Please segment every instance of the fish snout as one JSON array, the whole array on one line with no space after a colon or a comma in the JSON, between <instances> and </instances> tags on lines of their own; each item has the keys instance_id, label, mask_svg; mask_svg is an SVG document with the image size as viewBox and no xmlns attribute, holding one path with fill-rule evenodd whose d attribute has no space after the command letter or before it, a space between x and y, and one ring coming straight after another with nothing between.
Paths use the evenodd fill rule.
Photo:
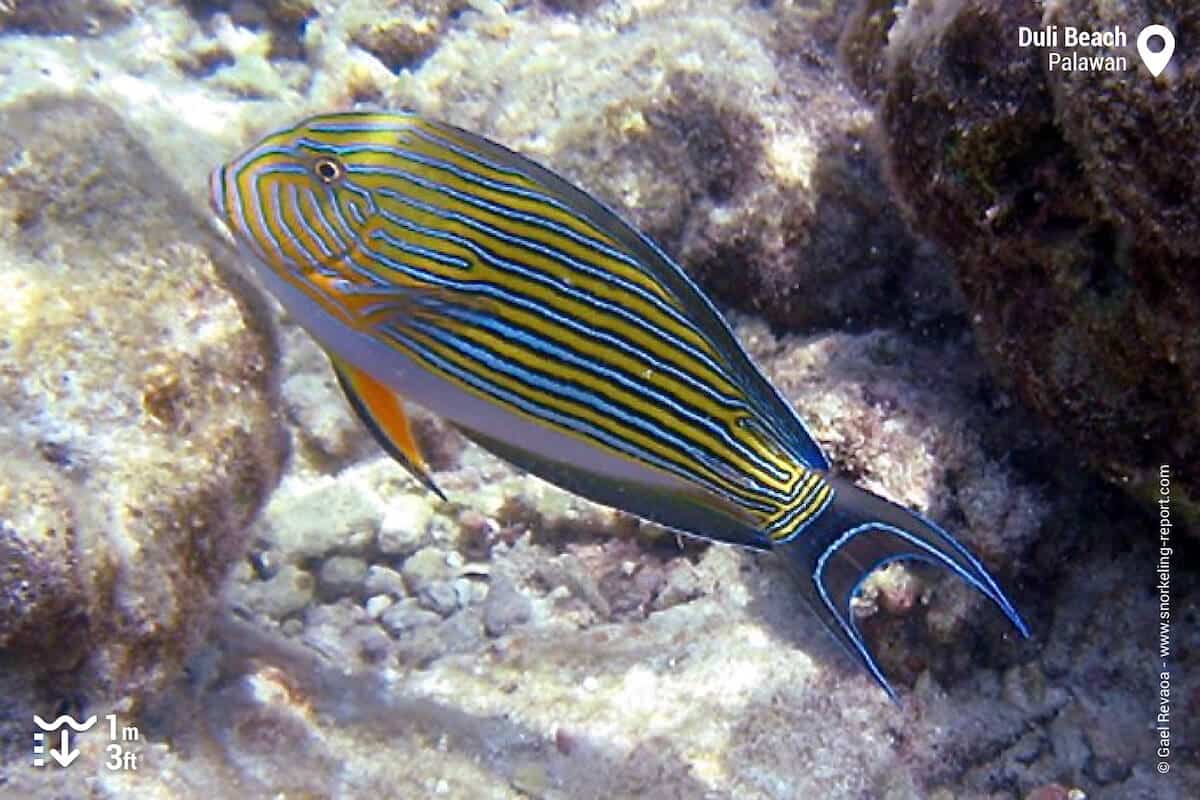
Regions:
<instances>
[{"instance_id":1,"label":"fish snout","mask_svg":"<svg viewBox=\"0 0 1200 800\"><path fill-rule=\"evenodd\" d=\"M209 197L210 205L215 214L223 221L227 218L227 213L226 167L223 165L213 169L209 176Z\"/></svg>"}]
</instances>

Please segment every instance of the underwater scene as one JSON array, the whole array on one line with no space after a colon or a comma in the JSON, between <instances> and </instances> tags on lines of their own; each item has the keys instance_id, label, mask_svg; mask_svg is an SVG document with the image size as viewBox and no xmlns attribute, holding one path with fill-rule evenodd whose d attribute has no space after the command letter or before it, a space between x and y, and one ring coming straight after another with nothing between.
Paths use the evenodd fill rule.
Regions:
<instances>
[{"instance_id":1,"label":"underwater scene","mask_svg":"<svg viewBox=\"0 0 1200 800\"><path fill-rule=\"evenodd\" d=\"M0 798L639 800L1168 800L1200 797L1200 6L1175 0L0 0Z\"/></svg>"}]
</instances>

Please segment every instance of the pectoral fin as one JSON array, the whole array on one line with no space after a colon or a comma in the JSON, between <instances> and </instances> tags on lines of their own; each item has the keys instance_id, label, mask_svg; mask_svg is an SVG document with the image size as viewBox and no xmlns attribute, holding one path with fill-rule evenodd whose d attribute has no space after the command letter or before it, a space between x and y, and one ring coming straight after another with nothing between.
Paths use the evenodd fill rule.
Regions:
<instances>
[{"instance_id":1,"label":"pectoral fin","mask_svg":"<svg viewBox=\"0 0 1200 800\"><path fill-rule=\"evenodd\" d=\"M383 449L423 485L444 501L446 497L433 481L424 458L414 437L400 397L397 393L365 372L337 359L332 359L337 378L352 408Z\"/></svg>"}]
</instances>

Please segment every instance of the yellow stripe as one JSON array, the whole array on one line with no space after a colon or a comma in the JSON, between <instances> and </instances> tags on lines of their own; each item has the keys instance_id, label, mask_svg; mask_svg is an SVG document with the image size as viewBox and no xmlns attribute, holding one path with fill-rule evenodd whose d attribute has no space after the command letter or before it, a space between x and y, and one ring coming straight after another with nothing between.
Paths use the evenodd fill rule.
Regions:
<instances>
[{"instance_id":1,"label":"yellow stripe","mask_svg":"<svg viewBox=\"0 0 1200 800\"><path fill-rule=\"evenodd\" d=\"M555 361L554 376L579 386L643 419L653 420L676 436L711 452L713 458L724 460L732 470L754 478L784 494L789 494L799 475L792 473L789 481L779 482L742 456L709 430L600 376L566 363ZM573 332L555 323L549 323L534 314L517 309L507 308L504 313L511 323L534 329L546 339L594 358L627 375L639 376L646 370L628 357L618 353L599 350ZM658 385L665 388L668 396L694 411L702 404L707 415L735 437L739 437L751 452L759 453L762 443L735 424L739 413L717 406L697 392L679 383L660 380ZM437 325L458 337L502 352L513 361L532 371L544 366L547 357L490 333L483 334L479 329L454 320L440 318ZM601 427L622 438L628 438L625 431L634 429L614 425L608 417L599 417ZM790 473L790 465L784 462L776 462L785 475ZM756 496L739 488L737 493L748 498ZM654 451L661 456L665 453L660 446ZM719 477L719 473L709 470L710 474Z\"/></svg>"},{"instance_id":2,"label":"yellow stripe","mask_svg":"<svg viewBox=\"0 0 1200 800\"><path fill-rule=\"evenodd\" d=\"M652 325L704 352L716 361L721 360L706 338L693 328L667 318L650 302L613 283L583 274L569 266L542 254L490 237L459 222L446 220L428 212L420 211L381 197L380 206L426 227L444 230L479 244L504 260L518 263L571 285L599 299L620 305L630 311L651 321ZM405 193L424 203L475 220L513 236L539 242L549 248L576 253L579 259L607 272L618 274L627 268L622 264L595 251L586 251L575 244L544 229L507 219L413 184L406 184ZM369 179L360 182L365 186L393 188L396 179ZM442 240L425 238L421 246L445 251L449 247ZM410 239L417 235L407 231L394 231L395 236ZM470 253L459 251L456 255L474 260Z\"/></svg>"}]
</instances>

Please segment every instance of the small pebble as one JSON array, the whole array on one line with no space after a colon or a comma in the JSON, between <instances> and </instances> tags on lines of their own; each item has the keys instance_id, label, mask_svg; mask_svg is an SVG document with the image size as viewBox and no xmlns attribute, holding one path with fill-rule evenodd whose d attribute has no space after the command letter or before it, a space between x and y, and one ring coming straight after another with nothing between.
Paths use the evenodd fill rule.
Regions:
<instances>
[{"instance_id":1,"label":"small pebble","mask_svg":"<svg viewBox=\"0 0 1200 800\"><path fill-rule=\"evenodd\" d=\"M379 594L370 597L366 602L365 607L368 615L374 619L378 619L385 612L395 604L393 598L385 594Z\"/></svg>"},{"instance_id":2,"label":"small pebble","mask_svg":"<svg viewBox=\"0 0 1200 800\"><path fill-rule=\"evenodd\" d=\"M492 537L498 526L491 520L475 508L469 508L463 510L458 516L457 520L459 528L461 545L475 558L485 558L491 549Z\"/></svg>"},{"instance_id":3,"label":"small pebble","mask_svg":"<svg viewBox=\"0 0 1200 800\"><path fill-rule=\"evenodd\" d=\"M393 569L382 565L372 565L368 568L363 584L364 590L370 595L384 594L396 597L402 597L407 593L402 574Z\"/></svg>"},{"instance_id":4,"label":"small pebble","mask_svg":"<svg viewBox=\"0 0 1200 800\"><path fill-rule=\"evenodd\" d=\"M360 590L365 580L368 568L365 559L355 556L345 556L339 555L327 559L322 565L320 572L320 579L321 591L326 597L333 598L355 594Z\"/></svg>"},{"instance_id":5,"label":"small pebble","mask_svg":"<svg viewBox=\"0 0 1200 800\"><path fill-rule=\"evenodd\" d=\"M420 607L414 599L408 598L397 603L383 613L379 621L389 633L396 637L400 637L415 629L435 624L441 621L441 616L433 612Z\"/></svg>"},{"instance_id":6,"label":"small pebble","mask_svg":"<svg viewBox=\"0 0 1200 800\"><path fill-rule=\"evenodd\" d=\"M501 636L512 627L528 621L532 613L532 601L516 588L512 580L502 574L493 574L483 609L483 623L486 633L491 636Z\"/></svg>"},{"instance_id":7,"label":"small pebble","mask_svg":"<svg viewBox=\"0 0 1200 800\"><path fill-rule=\"evenodd\" d=\"M563 755L571 755L577 747L578 743L577 738L562 727L555 728L554 737L556 749Z\"/></svg>"},{"instance_id":8,"label":"small pebble","mask_svg":"<svg viewBox=\"0 0 1200 800\"><path fill-rule=\"evenodd\" d=\"M330 604L314 604L308 608L305 617L304 643L327 657L336 661L350 662L360 657L361 649L356 630L356 616L366 617L365 612L359 605L346 601Z\"/></svg>"},{"instance_id":9,"label":"small pebble","mask_svg":"<svg viewBox=\"0 0 1200 800\"><path fill-rule=\"evenodd\" d=\"M1055 783L1046 785L1036 788L1027 794L1025 800L1070 800L1068 790L1060 784Z\"/></svg>"},{"instance_id":10,"label":"small pebble","mask_svg":"<svg viewBox=\"0 0 1200 800\"><path fill-rule=\"evenodd\" d=\"M239 603L275 619L282 619L298 612L312 602L316 582L311 574L292 564L283 564L271 579L264 581L253 581L235 584L234 599Z\"/></svg>"},{"instance_id":11,"label":"small pebble","mask_svg":"<svg viewBox=\"0 0 1200 800\"><path fill-rule=\"evenodd\" d=\"M482 581L474 580L476 581L469 581L471 590L470 604L479 604L485 601L488 596L490 591L489 584Z\"/></svg>"},{"instance_id":12,"label":"small pebble","mask_svg":"<svg viewBox=\"0 0 1200 800\"><path fill-rule=\"evenodd\" d=\"M393 645L391 640L387 634L377 626L367 626L359 629L357 635L359 650L364 659L371 662L379 662L386 658L391 651Z\"/></svg>"},{"instance_id":13,"label":"small pebble","mask_svg":"<svg viewBox=\"0 0 1200 800\"><path fill-rule=\"evenodd\" d=\"M434 582L448 579L454 576L454 572L448 565L445 552L433 547L426 547L417 551L404 562L401 571L406 587L414 594L419 594L425 587Z\"/></svg>"},{"instance_id":14,"label":"small pebble","mask_svg":"<svg viewBox=\"0 0 1200 800\"><path fill-rule=\"evenodd\" d=\"M285 494L273 499L265 512L272 539L279 550L296 558L322 558L333 552L359 553L375 538L379 517L378 500L373 494L353 483L330 481L301 494Z\"/></svg>"},{"instance_id":15,"label":"small pebble","mask_svg":"<svg viewBox=\"0 0 1200 800\"><path fill-rule=\"evenodd\" d=\"M406 632L397 638L395 645L396 656L400 663L411 666L424 667L446 653L447 643L436 625L425 625ZM436 619L441 618L431 612L424 611L421 613L430 614Z\"/></svg>"},{"instance_id":16,"label":"small pebble","mask_svg":"<svg viewBox=\"0 0 1200 800\"><path fill-rule=\"evenodd\" d=\"M453 581L452 585L456 595L457 603L460 608L465 608L471 604L474 597L473 584L474 582L466 578L459 577Z\"/></svg>"},{"instance_id":17,"label":"small pebble","mask_svg":"<svg viewBox=\"0 0 1200 800\"><path fill-rule=\"evenodd\" d=\"M450 581L436 581L425 585L418 593L418 598L422 606L443 616L449 616L460 608L460 596L455 587L454 582Z\"/></svg>"},{"instance_id":18,"label":"small pebble","mask_svg":"<svg viewBox=\"0 0 1200 800\"><path fill-rule=\"evenodd\" d=\"M415 552L427 541L430 525L433 518L433 508L424 497L412 494L403 494L393 499L389 504L380 525L377 542L380 551L389 555L406 556Z\"/></svg>"},{"instance_id":19,"label":"small pebble","mask_svg":"<svg viewBox=\"0 0 1200 800\"><path fill-rule=\"evenodd\" d=\"M530 763L516 767L512 774L512 785L523 793L535 797L542 797L547 790L548 779L544 768L538 764Z\"/></svg>"}]
</instances>

